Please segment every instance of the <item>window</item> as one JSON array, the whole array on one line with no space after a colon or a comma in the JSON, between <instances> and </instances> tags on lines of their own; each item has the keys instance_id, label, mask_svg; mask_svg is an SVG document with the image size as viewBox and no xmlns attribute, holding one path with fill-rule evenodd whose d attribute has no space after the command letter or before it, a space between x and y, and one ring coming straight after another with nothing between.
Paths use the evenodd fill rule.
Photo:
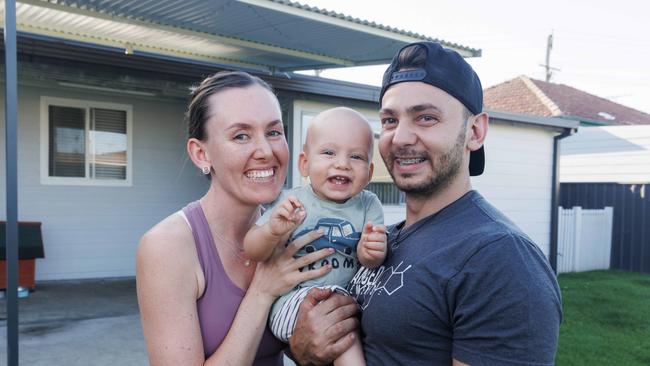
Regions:
<instances>
[{"instance_id":1,"label":"window","mask_svg":"<svg viewBox=\"0 0 650 366\"><path fill-rule=\"evenodd\" d=\"M101 185L130 186L131 165L131 106L57 98L43 97L41 101L41 132L42 138L41 169L41 182L45 184Z\"/></svg>"}]
</instances>

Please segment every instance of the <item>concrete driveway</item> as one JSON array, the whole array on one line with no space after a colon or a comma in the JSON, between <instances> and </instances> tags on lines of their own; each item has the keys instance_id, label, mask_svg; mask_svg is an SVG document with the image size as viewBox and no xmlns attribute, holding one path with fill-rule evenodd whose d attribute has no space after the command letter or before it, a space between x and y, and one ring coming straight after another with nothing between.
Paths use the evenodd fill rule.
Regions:
<instances>
[{"instance_id":1,"label":"concrete driveway","mask_svg":"<svg viewBox=\"0 0 650 366\"><path fill-rule=\"evenodd\" d=\"M134 278L126 279L109 279L39 282L27 298L19 299L19 364L33 366L126 366L147 365L148 361L139 316ZM0 366L7 366L6 350L7 343L6 312L6 299L0 299ZM285 358L285 366L294 365L292 361Z\"/></svg>"},{"instance_id":2,"label":"concrete driveway","mask_svg":"<svg viewBox=\"0 0 650 366\"><path fill-rule=\"evenodd\" d=\"M93 365L101 366L116 365L147 365L148 363L138 312L134 279L103 279L97 280L42 282L37 284L36 290L24 299L19 299L19 365L41 366L50 365L82 366ZM6 299L1 299L0 304L0 365L6 365Z\"/></svg>"}]
</instances>

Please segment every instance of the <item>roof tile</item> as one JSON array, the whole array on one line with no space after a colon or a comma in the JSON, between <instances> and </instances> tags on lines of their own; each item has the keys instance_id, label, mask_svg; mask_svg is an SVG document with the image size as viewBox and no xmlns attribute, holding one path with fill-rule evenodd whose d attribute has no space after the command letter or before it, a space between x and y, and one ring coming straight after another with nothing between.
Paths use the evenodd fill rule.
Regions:
<instances>
[{"instance_id":1,"label":"roof tile","mask_svg":"<svg viewBox=\"0 0 650 366\"><path fill-rule=\"evenodd\" d=\"M608 124L650 124L650 114L625 106L566 85L547 82L528 78L524 76L519 77L491 87L484 90L484 104L486 108L517 113L524 113L548 117L553 115L552 111L544 103L542 99L546 97L560 109L560 116L571 117L576 117L582 120L596 121ZM526 81L532 82L543 95L538 95L526 85Z\"/></svg>"},{"instance_id":2,"label":"roof tile","mask_svg":"<svg viewBox=\"0 0 650 366\"><path fill-rule=\"evenodd\" d=\"M516 78L489 88L484 91L484 107L490 109L548 117L552 117L551 111L525 83L521 78Z\"/></svg>"}]
</instances>

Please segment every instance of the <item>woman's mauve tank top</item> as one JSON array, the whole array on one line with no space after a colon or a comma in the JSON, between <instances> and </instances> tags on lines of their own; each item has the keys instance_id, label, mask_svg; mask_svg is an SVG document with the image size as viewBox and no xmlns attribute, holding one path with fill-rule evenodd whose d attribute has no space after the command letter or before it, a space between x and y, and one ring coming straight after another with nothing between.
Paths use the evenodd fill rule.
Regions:
<instances>
[{"instance_id":1,"label":"woman's mauve tank top","mask_svg":"<svg viewBox=\"0 0 650 366\"><path fill-rule=\"evenodd\" d=\"M210 229L203 211L198 201L191 203L184 207L183 211L192 230L199 260L205 277L205 289L203 294L197 301L198 315L206 358L216 350L228 333L245 292L234 284L227 275L217 252ZM274 337L267 327L264 332L254 363L255 366L281 366L283 362L282 351L286 345Z\"/></svg>"}]
</instances>

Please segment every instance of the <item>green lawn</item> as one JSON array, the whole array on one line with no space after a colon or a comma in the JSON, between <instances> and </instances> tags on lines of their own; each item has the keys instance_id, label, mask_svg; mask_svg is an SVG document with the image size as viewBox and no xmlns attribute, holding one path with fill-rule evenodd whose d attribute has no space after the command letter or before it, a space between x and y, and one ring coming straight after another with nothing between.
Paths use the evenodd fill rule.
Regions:
<instances>
[{"instance_id":1,"label":"green lawn","mask_svg":"<svg viewBox=\"0 0 650 366\"><path fill-rule=\"evenodd\" d=\"M560 331L557 365L623 365L628 366L639 365L650 366L650 275L615 271L594 271L590 272L565 274L558 276L563 298L564 316Z\"/></svg>"}]
</instances>

